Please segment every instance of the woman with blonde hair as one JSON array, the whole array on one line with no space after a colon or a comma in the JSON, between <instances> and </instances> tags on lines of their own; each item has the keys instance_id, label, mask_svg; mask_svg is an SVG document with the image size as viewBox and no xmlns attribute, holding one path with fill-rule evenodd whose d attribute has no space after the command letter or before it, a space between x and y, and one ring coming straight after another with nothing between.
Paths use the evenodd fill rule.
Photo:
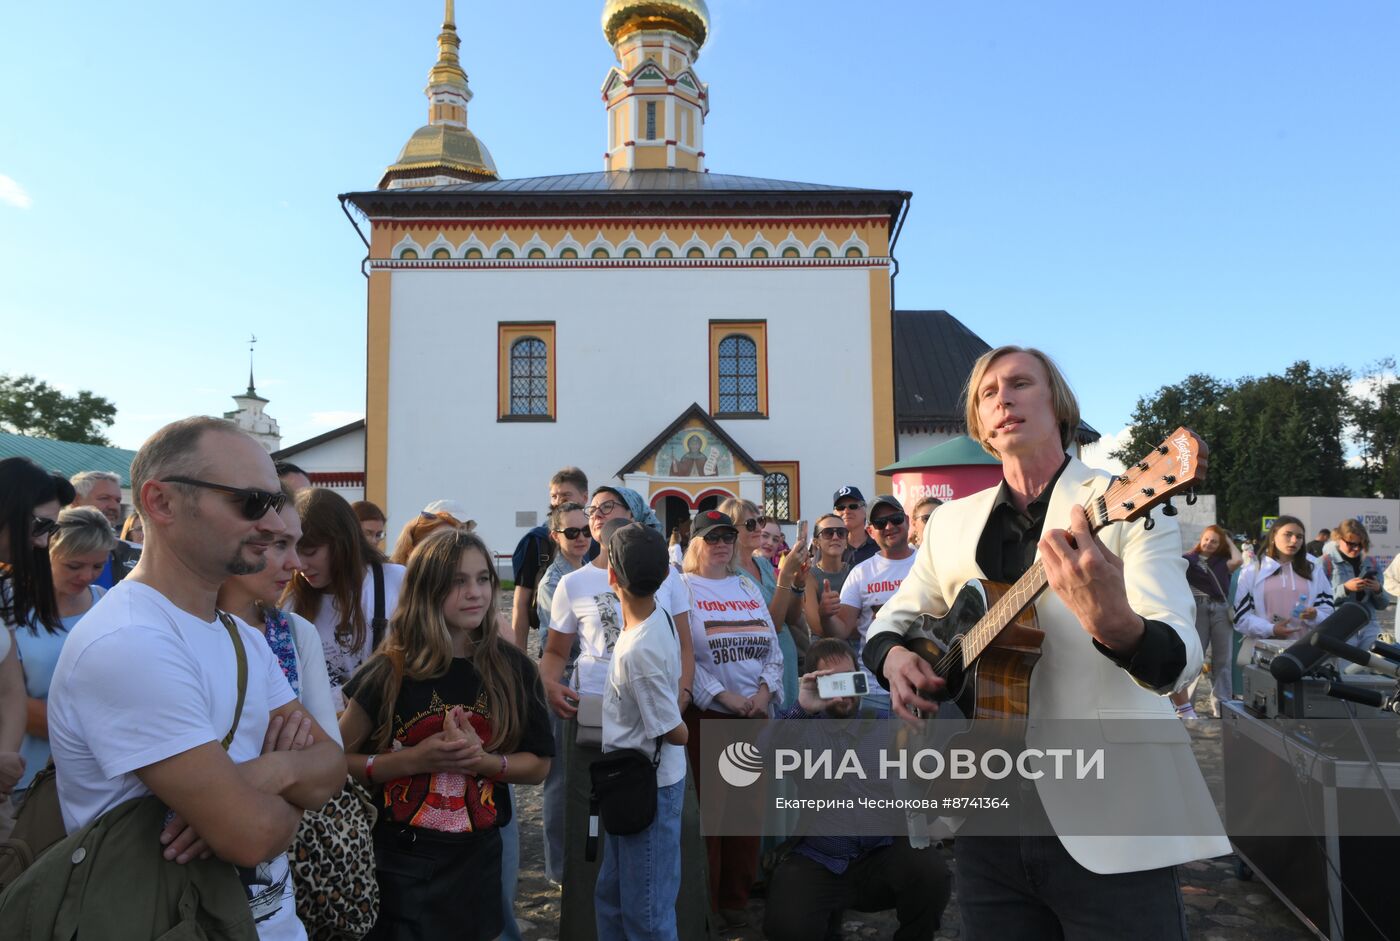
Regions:
<instances>
[{"instance_id":1,"label":"woman with blonde hair","mask_svg":"<svg viewBox=\"0 0 1400 941\"><path fill-rule=\"evenodd\" d=\"M539 784L547 774L554 748L542 686L532 661L500 635L495 612L500 583L490 553L477 535L444 527L426 537L410 555L400 600L384 644L345 687L348 702L340 722L350 772L382 799L374 832L381 900L379 919L367 939L446 938L486 941L502 934L502 909L502 830L514 813L506 783Z\"/></svg>"},{"instance_id":2,"label":"woman with blonde hair","mask_svg":"<svg viewBox=\"0 0 1400 941\"><path fill-rule=\"evenodd\" d=\"M1228 598L1228 589L1232 573L1243 564L1243 557L1223 529L1215 524L1205 529L1192 550L1184 555L1188 565L1187 576L1196 604L1195 624L1204 653L1209 650L1214 714L1219 716L1219 703L1233 698L1232 686L1233 650L1233 623ZM1191 699L1191 692L1190 688L1170 696L1179 716L1186 718L1197 718Z\"/></svg>"},{"instance_id":3,"label":"woman with blonde hair","mask_svg":"<svg viewBox=\"0 0 1400 941\"><path fill-rule=\"evenodd\" d=\"M1374 557L1367 554L1370 548L1369 533L1356 519L1344 519L1333 529L1331 541L1323 548L1324 565L1330 573L1330 581L1335 602L1339 604L1350 601L1361 604L1370 614L1370 621L1351 638L1350 642L1369 651L1371 646L1379 638L1380 626L1375 614L1395 600L1381 586L1379 565ZM1346 672L1359 672L1364 667L1347 665Z\"/></svg>"}]
</instances>

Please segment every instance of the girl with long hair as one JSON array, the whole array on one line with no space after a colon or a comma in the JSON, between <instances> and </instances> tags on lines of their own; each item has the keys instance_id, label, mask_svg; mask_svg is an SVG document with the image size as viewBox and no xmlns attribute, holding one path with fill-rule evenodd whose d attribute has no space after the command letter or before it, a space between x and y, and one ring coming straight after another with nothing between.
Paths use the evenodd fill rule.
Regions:
<instances>
[{"instance_id":1,"label":"girl with long hair","mask_svg":"<svg viewBox=\"0 0 1400 941\"><path fill-rule=\"evenodd\" d=\"M61 625L48 556L49 538L57 528L60 509L75 498L75 490L67 480L45 470L25 457L0 459L0 837L7 836L11 825L9 795L26 769L19 750L26 730L27 700L24 679L13 640L13 629L19 625L39 625L50 631L57 631Z\"/></svg>"},{"instance_id":2,"label":"girl with long hair","mask_svg":"<svg viewBox=\"0 0 1400 941\"><path fill-rule=\"evenodd\" d=\"M1196 626L1203 651L1209 651L1212 677L1213 712L1218 716L1220 702L1232 699L1233 628L1228 597L1228 589L1232 573L1243 564L1243 558L1225 531L1216 524L1205 529L1192 550L1184 555L1188 564L1187 575L1196 603ZM1185 718L1196 718L1189 688L1170 696L1179 716Z\"/></svg>"},{"instance_id":3,"label":"girl with long hair","mask_svg":"<svg viewBox=\"0 0 1400 941\"><path fill-rule=\"evenodd\" d=\"M381 897L380 917L368 939L435 938L485 941L502 933L502 828L514 813L505 783L537 784L546 777L554 749L542 687L532 661L500 635L495 612L500 583L488 549L476 535L446 527L428 536L410 555L399 604L383 645L346 686L347 706L339 721L351 774L381 796L381 810L374 832Z\"/></svg>"},{"instance_id":4,"label":"girl with long hair","mask_svg":"<svg viewBox=\"0 0 1400 941\"><path fill-rule=\"evenodd\" d=\"M1371 646L1378 638L1381 629L1375 613L1395 601L1382 587L1380 580L1380 568L1376 559L1369 555L1370 539L1367 530L1356 519L1342 520L1333 530L1331 541L1322 549L1325 563L1330 572L1330 580L1334 599L1338 604L1350 601L1361 604L1370 614L1370 620L1349 641L1369 651ZM1357 672L1365 669L1358 665L1346 665L1345 672Z\"/></svg>"},{"instance_id":5,"label":"girl with long hair","mask_svg":"<svg viewBox=\"0 0 1400 941\"><path fill-rule=\"evenodd\" d=\"M370 656L386 624L375 625L376 611L382 610L386 621L395 609L405 568L391 563L369 543L350 504L330 489L312 488L297 492L295 507L301 520L302 536L295 548L302 567L284 591L280 605L308 619L316 626L321 638L325 661L337 709L341 704L341 687Z\"/></svg>"},{"instance_id":6,"label":"girl with long hair","mask_svg":"<svg viewBox=\"0 0 1400 941\"><path fill-rule=\"evenodd\" d=\"M58 527L49 540L48 552L60 624L56 630L33 622L16 627L14 638L24 678L27 706L26 727L21 752L25 762L25 771L16 788L16 806L36 774L45 767L50 757L47 704L49 688L60 653L69 633L106 592L96 583L116 542L110 523L101 511L92 506L63 509L58 516Z\"/></svg>"},{"instance_id":7,"label":"girl with long hair","mask_svg":"<svg viewBox=\"0 0 1400 941\"><path fill-rule=\"evenodd\" d=\"M1266 534L1263 549L1253 562L1242 566L1236 592L1235 618L1237 630L1249 638L1291 638L1310 628L1331 613L1334 606L1332 587L1322 565L1311 560L1304 549L1306 538L1302 522L1296 517L1284 515L1277 518Z\"/></svg>"}]
</instances>

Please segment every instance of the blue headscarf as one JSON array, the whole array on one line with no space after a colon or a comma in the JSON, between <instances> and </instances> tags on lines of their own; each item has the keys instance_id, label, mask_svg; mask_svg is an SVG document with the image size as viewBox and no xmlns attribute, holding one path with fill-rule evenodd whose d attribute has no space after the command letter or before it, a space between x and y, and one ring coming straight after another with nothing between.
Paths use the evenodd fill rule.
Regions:
<instances>
[{"instance_id":1,"label":"blue headscarf","mask_svg":"<svg viewBox=\"0 0 1400 941\"><path fill-rule=\"evenodd\" d=\"M627 504L633 520L657 531L665 535L662 525L652 509L638 492L629 488L609 485L601 485L597 490L612 492L620 497Z\"/></svg>"}]
</instances>

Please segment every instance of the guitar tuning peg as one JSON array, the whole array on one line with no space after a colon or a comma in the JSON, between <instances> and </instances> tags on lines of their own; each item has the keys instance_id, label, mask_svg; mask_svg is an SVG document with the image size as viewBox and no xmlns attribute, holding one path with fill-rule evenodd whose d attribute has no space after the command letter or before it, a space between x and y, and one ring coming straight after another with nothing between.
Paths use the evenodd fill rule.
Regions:
<instances>
[{"instance_id":1,"label":"guitar tuning peg","mask_svg":"<svg viewBox=\"0 0 1400 941\"><path fill-rule=\"evenodd\" d=\"M1151 531L1155 526L1155 520L1150 514L1144 517L1144 531Z\"/></svg>"},{"instance_id":2,"label":"guitar tuning peg","mask_svg":"<svg viewBox=\"0 0 1400 941\"><path fill-rule=\"evenodd\" d=\"M1194 506L1198 499L1194 486L1186 491L1185 499L1188 506Z\"/></svg>"},{"instance_id":3,"label":"guitar tuning peg","mask_svg":"<svg viewBox=\"0 0 1400 941\"><path fill-rule=\"evenodd\" d=\"M1168 499L1165 504L1162 510L1164 516L1173 517L1177 515L1179 511L1172 503L1171 499Z\"/></svg>"}]
</instances>

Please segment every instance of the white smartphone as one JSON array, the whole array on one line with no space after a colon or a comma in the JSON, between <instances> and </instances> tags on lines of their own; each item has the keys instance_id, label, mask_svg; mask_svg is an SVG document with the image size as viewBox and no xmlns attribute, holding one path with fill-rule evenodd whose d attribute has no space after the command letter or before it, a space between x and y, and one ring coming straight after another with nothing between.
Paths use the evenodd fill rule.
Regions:
<instances>
[{"instance_id":1,"label":"white smartphone","mask_svg":"<svg viewBox=\"0 0 1400 941\"><path fill-rule=\"evenodd\" d=\"M863 672L856 671L829 674L817 677L817 688L819 696L824 699L834 699L846 697L858 697L867 695L869 691L867 678Z\"/></svg>"}]
</instances>

